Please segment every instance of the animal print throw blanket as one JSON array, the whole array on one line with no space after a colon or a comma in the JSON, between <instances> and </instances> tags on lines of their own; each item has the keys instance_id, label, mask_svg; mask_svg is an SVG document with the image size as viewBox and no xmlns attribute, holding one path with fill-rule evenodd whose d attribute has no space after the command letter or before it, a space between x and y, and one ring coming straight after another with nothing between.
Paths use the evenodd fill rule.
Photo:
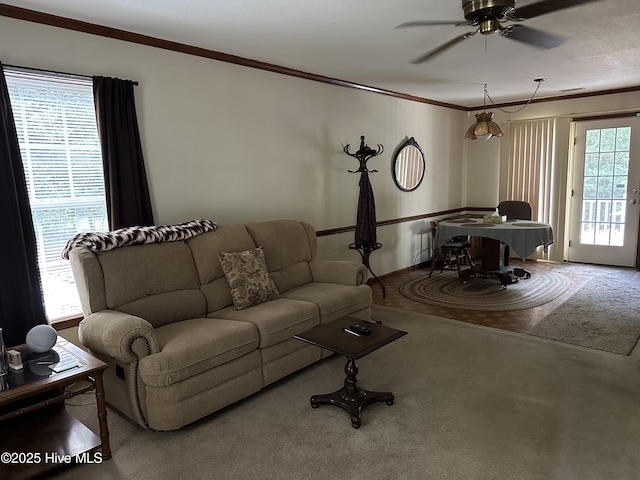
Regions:
<instances>
[{"instance_id":1,"label":"animal print throw blanket","mask_svg":"<svg viewBox=\"0 0 640 480\"><path fill-rule=\"evenodd\" d=\"M184 240L217 228L217 223L210 220L202 219L174 225L152 226L138 226L128 227L108 232L82 233L76 235L68 241L62 253L62 258L69 259L69 254L72 249L79 247L86 247L93 251L105 251L124 246L160 242Z\"/></svg>"}]
</instances>

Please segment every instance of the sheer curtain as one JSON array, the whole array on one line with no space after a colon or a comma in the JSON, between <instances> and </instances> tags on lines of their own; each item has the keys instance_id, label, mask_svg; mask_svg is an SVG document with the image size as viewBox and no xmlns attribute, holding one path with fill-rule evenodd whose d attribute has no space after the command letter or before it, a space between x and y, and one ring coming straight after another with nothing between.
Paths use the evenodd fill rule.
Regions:
<instances>
[{"instance_id":1,"label":"sheer curtain","mask_svg":"<svg viewBox=\"0 0 640 480\"><path fill-rule=\"evenodd\" d=\"M10 101L2 64L0 62L0 217L3 223L3 230L0 236L0 251L2 251L2 265L0 277L0 326L3 330L4 342L8 347L24 343L27 332L34 326L47 323L44 310L36 252L36 242L18 140Z\"/></svg>"},{"instance_id":2,"label":"sheer curtain","mask_svg":"<svg viewBox=\"0 0 640 480\"><path fill-rule=\"evenodd\" d=\"M532 219L552 224L555 242L563 236L564 198L566 191L566 162L558 157L564 157L565 142L558 135L559 128L564 131L566 122L553 118L513 122L502 126L507 130L501 149L501 177L500 200L519 200L529 202L532 208ZM550 259L554 247L552 245L546 253L539 249L538 258ZM556 247L555 260L561 260L562 249Z\"/></svg>"}]
</instances>

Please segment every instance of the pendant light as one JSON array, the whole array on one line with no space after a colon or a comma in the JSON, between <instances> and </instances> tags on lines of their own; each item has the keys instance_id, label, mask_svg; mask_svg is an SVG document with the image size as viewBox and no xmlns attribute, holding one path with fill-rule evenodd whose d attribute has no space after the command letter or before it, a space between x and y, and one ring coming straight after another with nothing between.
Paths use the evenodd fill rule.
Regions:
<instances>
[{"instance_id":1,"label":"pendant light","mask_svg":"<svg viewBox=\"0 0 640 480\"><path fill-rule=\"evenodd\" d=\"M531 103L539 88L541 83L547 79L544 78L537 78L533 80L537 85L533 93L527 101L514 111L509 111L494 103L487 89L487 84L484 83L483 112L479 114L475 114L476 119L476 123L470 126L465 135L465 139L469 139L473 140L480 139L488 139L492 137L502 137L503 133L500 126L492 120L493 112L486 112L486 100L488 98L493 106L506 113L518 113Z\"/></svg>"},{"instance_id":2,"label":"pendant light","mask_svg":"<svg viewBox=\"0 0 640 480\"><path fill-rule=\"evenodd\" d=\"M484 83L483 112L475 115L476 119L476 123L470 126L465 135L465 139L475 140L478 139L488 139L494 136L498 137L502 137L503 133L499 125L492 120L493 112L486 112L487 85Z\"/></svg>"}]
</instances>

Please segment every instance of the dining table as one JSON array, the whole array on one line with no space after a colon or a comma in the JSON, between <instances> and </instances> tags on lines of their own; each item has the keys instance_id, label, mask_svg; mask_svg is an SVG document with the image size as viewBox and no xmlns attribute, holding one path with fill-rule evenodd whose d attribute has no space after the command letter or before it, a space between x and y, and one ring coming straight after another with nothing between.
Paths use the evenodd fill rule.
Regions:
<instances>
[{"instance_id":1,"label":"dining table","mask_svg":"<svg viewBox=\"0 0 640 480\"><path fill-rule=\"evenodd\" d=\"M545 253L553 241L553 230L551 225L544 222L529 220L511 220L501 223L486 223L483 218L461 218L445 220L438 223L435 238L436 248L446 243L449 238L460 236L474 236L483 238L483 264L479 267L475 267L472 272L467 271L461 274L461 279L466 280L472 274L484 274L492 272L496 272L500 270L499 260L500 256L499 251L501 243L509 245L510 249L523 261L536 250L539 246L543 246ZM514 281L510 275L503 273L497 273L504 286ZM530 272L518 268L515 273L519 277L530 278ZM495 263L490 264L484 260L489 258L499 259ZM498 254L488 251L498 249Z\"/></svg>"}]
</instances>

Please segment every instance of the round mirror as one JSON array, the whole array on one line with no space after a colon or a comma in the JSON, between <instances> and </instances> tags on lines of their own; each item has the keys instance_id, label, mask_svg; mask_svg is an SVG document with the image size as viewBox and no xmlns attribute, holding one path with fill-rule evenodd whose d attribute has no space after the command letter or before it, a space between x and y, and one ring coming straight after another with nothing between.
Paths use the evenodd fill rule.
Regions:
<instances>
[{"instance_id":1,"label":"round mirror","mask_svg":"<svg viewBox=\"0 0 640 480\"><path fill-rule=\"evenodd\" d=\"M425 171L425 161L423 152L418 144L412 136L397 151L394 158L393 167L393 174L396 185L403 191L413 191L419 186L423 179Z\"/></svg>"}]
</instances>

